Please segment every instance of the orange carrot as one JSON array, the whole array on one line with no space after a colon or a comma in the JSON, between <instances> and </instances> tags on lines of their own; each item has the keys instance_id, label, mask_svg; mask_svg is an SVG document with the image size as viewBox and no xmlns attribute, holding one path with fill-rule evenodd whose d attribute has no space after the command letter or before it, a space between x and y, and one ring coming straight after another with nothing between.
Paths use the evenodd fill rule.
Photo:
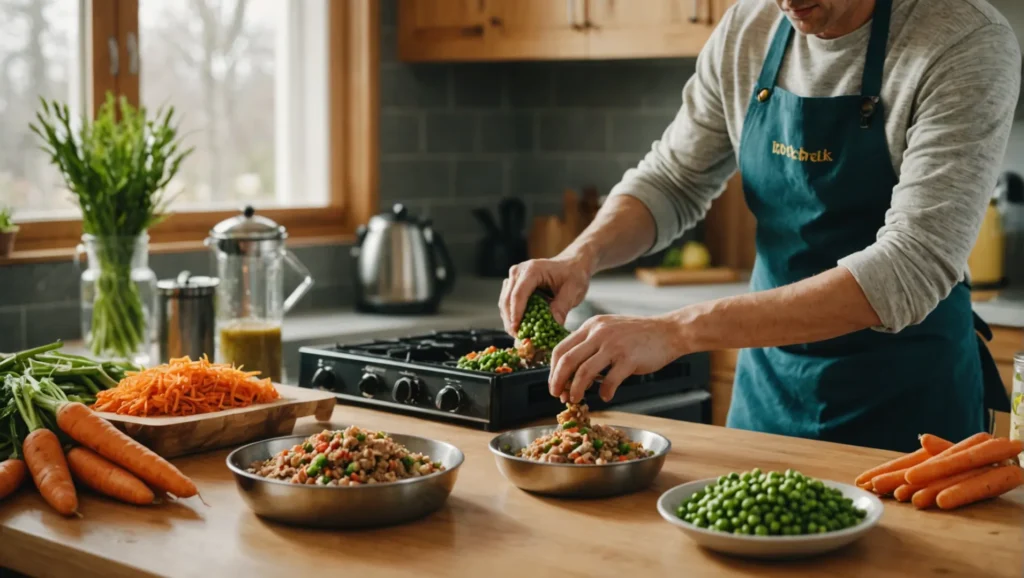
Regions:
<instances>
[{"instance_id":1,"label":"orange carrot","mask_svg":"<svg viewBox=\"0 0 1024 578\"><path fill-rule=\"evenodd\" d=\"M47 429L36 429L27 435L23 443L23 453L26 464L41 495L56 511L66 516L77 514L78 502L76 493L60 442L55 434Z\"/></svg>"},{"instance_id":2,"label":"orange carrot","mask_svg":"<svg viewBox=\"0 0 1024 578\"><path fill-rule=\"evenodd\" d=\"M934 506L936 498L940 492L963 481L986 472L991 466L982 466L982 467L967 471L960 474L934 481L918 491L914 493L911 500L914 506L919 509L926 509Z\"/></svg>"},{"instance_id":3,"label":"orange carrot","mask_svg":"<svg viewBox=\"0 0 1024 578\"><path fill-rule=\"evenodd\" d=\"M875 476L871 481L873 491L880 495L887 495L893 492L900 486L905 484L904 475L908 469L902 469Z\"/></svg>"},{"instance_id":4,"label":"orange carrot","mask_svg":"<svg viewBox=\"0 0 1024 578\"><path fill-rule=\"evenodd\" d=\"M962 451L943 456L942 454L926 462L910 468L906 473L905 479L907 483L915 485L925 485L933 481L958 474L969 470L1011 458L1022 451L1022 444L1020 440L1009 440L1005 438L994 438Z\"/></svg>"},{"instance_id":5,"label":"orange carrot","mask_svg":"<svg viewBox=\"0 0 1024 578\"><path fill-rule=\"evenodd\" d=\"M954 446L953 443L932 434L922 434L919 438L922 448L926 450L930 455L934 456Z\"/></svg>"},{"instance_id":6,"label":"orange carrot","mask_svg":"<svg viewBox=\"0 0 1024 578\"><path fill-rule=\"evenodd\" d=\"M992 435L986 432L979 432L957 443L936 455L935 457L942 457L963 451L990 440L994 438Z\"/></svg>"},{"instance_id":7,"label":"orange carrot","mask_svg":"<svg viewBox=\"0 0 1024 578\"><path fill-rule=\"evenodd\" d=\"M0 463L0 500L11 494L18 489L24 480L26 473L25 463L19 459L8 459Z\"/></svg>"},{"instance_id":8,"label":"orange carrot","mask_svg":"<svg viewBox=\"0 0 1024 578\"><path fill-rule=\"evenodd\" d=\"M142 505L148 505L153 503L155 499L153 492L139 479L127 471L112 463L90 450L82 447L77 447L70 450L67 454L67 460L74 479L82 483L97 492L131 504Z\"/></svg>"},{"instance_id":9,"label":"orange carrot","mask_svg":"<svg viewBox=\"0 0 1024 578\"><path fill-rule=\"evenodd\" d=\"M899 457L872 468L862 473L856 478L855 483L859 486L870 483L873 478L882 474L914 466L923 462L929 458L930 454L922 448L911 453Z\"/></svg>"},{"instance_id":10,"label":"orange carrot","mask_svg":"<svg viewBox=\"0 0 1024 578\"><path fill-rule=\"evenodd\" d=\"M944 510L952 509L985 499L999 496L1021 485L1024 481L1024 470L1015 465L1010 465L991 468L982 474L959 483L941 491L936 498L937 505Z\"/></svg>"},{"instance_id":11,"label":"orange carrot","mask_svg":"<svg viewBox=\"0 0 1024 578\"><path fill-rule=\"evenodd\" d=\"M893 493L895 499L900 502L906 502L911 500L913 495L924 487L920 486L914 486L907 484L903 484L896 489Z\"/></svg>"},{"instance_id":12,"label":"orange carrot","mask_svg":"<svg viewBox=\"0 0 1024 578\"><path fill-rule=\"evenodd\" d=\"M181 499L198 495L198 490L192 481L166 460L117 429L107 421L98 416L82 403L62 403L56 411L57 425L74 440L135 475L155 489L169 493Z\"/></svg>"}]
</instances>

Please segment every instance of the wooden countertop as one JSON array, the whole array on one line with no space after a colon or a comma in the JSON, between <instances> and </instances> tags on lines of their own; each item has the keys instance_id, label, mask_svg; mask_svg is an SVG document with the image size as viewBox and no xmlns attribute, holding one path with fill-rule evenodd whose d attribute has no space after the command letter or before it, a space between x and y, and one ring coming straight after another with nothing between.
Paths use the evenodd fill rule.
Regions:
<instances>
[{"instance_id":1,"label":"wooden countertop","mask_svg":"<svg viewBox=\"0 0 1024 578\"><path fill-rule=\"evenodd\" d=\"M683 533L663 521L654 507L660 494L676 484L758 466L764 470L793 468L815 477L850 482L859 472L894 454L880 451L612 412L594 414L597 421L653 429L671 438L674 447L654 485L644 492L605 500L579 501L538 497L520 491L502 479L486 446L492 433L338 405L332 424L354 423L368 428L444 439L459 446L467 456L446 507L431 516L407 525L369 531L321 531L290 528L258 519L246 508L224 463L226 450L174 461L197 483L209 507L194 499L152 508L136 508L89 495L81 496L82 519L64 519L52 511L30 487L0 505L0 565L37 576L343 576L636 576L870 576L874 578L916 576L1019 577L1024 563L1024 489L998 499L953 512L920 511L888 500L880 525L857 543L831 554L803 561L764 563L731 558L699 549ZM299 425L296 433L311 433L324 427L308 419Z\"/></svg>"}]
</instances>

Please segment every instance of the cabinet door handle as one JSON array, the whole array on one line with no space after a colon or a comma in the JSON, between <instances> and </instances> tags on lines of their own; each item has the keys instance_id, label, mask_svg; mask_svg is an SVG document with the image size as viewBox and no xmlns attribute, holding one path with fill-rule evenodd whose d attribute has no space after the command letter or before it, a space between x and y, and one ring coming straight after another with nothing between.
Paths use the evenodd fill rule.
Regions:
<instances>
[{"instance_id":1,"label":"cabinet door handle","mask_svg":"<svg viewBox=\"0 0 1024 578\"><path fill-rule=\"evenodd\" d=\"M586 26L581 25L576 22L575 13L575 0L566 0L567 21L571 28L575 30L583 30Z\"/></svg>"},{"instance_id":2,"label":"cabinet door handle","mask_svg":"<svg viewBox=\"0 0 1024 578\"><path fill-rule=\"evenodd\" d=\"M112 36L108 38L108 51L110 63L110 74L113 76L117 76L119 71L119 58L118 43L115 37Z\"/></svg>"},{"instance_id":3,"label":"cabinet door handle","mask_svg":"<svg viewBox=\"0 0 1024 578\"><path fill-rule=\"evenodd\" d=\"M461 28L461 34L464 36L475 37L484 35L484 25L474 25Z\"/></svg>"},{"instance_id":4,"label":"cabinet door handle","mask_svg":"<svg viewBox=\"0 0 1024 578\"><path fill-rule=\"evenodd\" d=\"M691 15L689 21L692 23L697 23L699 19L698 12L699 14L699 0L691 0Z\"/></svg>"},{"instance_id":5,"label":"cabinet door handle","mask_svg":"<svg viewBox=\"0 0 1024 578\"><path fill-rule=\"evenodd\" d=\"M139 61L138 42L135 34L130 32L127 34L126 45L129 59L128 68L129 74L138 75L139 69Z\"/></svg>"}]
</instances>

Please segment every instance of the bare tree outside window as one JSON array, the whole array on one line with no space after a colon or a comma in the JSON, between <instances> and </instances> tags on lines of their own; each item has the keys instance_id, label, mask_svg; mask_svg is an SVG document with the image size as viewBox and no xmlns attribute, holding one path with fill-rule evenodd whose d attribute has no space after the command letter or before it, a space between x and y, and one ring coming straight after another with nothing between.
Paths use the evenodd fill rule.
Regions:
<instances>
[{"instance_id":1,"label":"bare tree outside window","mask_svg":"<svg viewBox=\"0 0 1024 578\"><path fill-rule=\"evenodd\" d=\"M61 177L40 148L38 139L28 128L39 106L39 98L69 100L72 69L77 63L77 48L72 39L79 20L74 3L67 0L0 0L0 20L3 24L0 34L0 205L12 206L18 214L42 212L74 211L76 206L64 187Z\"/></svg>"},{"instance_id":2,"label":"bare tree outside window","mask_svg":"<svg viewBox=\"0 0 1024 578\"><path fill-rule=\"evenodd\" d=\"M142 104L151 109L173 104L180 118L187 145L196 149L170 187L177 195L174 207L203 209L222 205L233 208L242 202L274 203L275 197L275 30L281 10L277 0L142 0L140 4L139 27L141 61L140 89Z\"/></svg>"}]
</instances>

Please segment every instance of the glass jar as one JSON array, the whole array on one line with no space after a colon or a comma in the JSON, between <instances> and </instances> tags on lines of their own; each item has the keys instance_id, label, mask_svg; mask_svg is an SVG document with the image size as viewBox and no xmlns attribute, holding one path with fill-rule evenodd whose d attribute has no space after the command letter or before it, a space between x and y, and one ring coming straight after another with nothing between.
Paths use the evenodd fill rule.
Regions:
<instances>
[{"instance_id":1,"label":"glass jar","mask_svg":"<svg viewBox=\"0 0 1024 578\"><path fill-rule=\"evenodd\" d=\"M248 371L259 371L261 378L268 377L279 384L283 376L281 327L284 316L309 290L314 281L305 266L286 248L287 230L270 219L256 215L253 207L247 207L242 214L219 223L211 231L206 243L211 249L219 284L216 291L217 361L239 366ZM292 269L303 281L286 297L284 280L286 269Z\"/></svg>"},{"instance_id":2,"label":"glass jar","mask_svg":"<svg viewBox=\"0 0 1024 578\"><path fill-rule=\"evenodd\" d=\"M151 361L154 333L153 314L156 302L156 275L148 266L148 234L144 233L136 237L128 237L83 235L75 256L76 263L80 263L80 256L84 253L86 257L86 268L81 274L80 282L82 335L92 355L99 358L125 360L144 366Z\"/></svg>"},{"instance_id":3,"label":"glass jar","mask_svg":"<svg viewBox=\"0 0 1024 578\"><path fill-rule=\"evenodd\" d=\"M1015 440L1019 440L1024 439L1024 380L1022 380L1022 374L1024 374L1024 352L1019 352L1014 357L1014 370L1011 397L1010 425L1009 438ZM1024 462L1024 451L1018 456L1023 464Z\"/></svg>"}]
</instances>

